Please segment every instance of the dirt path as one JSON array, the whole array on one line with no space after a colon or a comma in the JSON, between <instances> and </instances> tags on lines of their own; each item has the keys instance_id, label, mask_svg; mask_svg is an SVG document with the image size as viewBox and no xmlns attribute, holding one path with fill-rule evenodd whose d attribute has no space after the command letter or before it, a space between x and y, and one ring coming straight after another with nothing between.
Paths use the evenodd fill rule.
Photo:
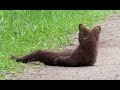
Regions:
<instances>
[{"instance_id":1,"label":"dirt path","mask_svg":"<svg viewBox=\"0 0 120 90\"><path fill-rule=\"evenodd\" d=\"M36 80L34 79L41 80L106 80L104 79L111 80L120 80L120 14L119 16L116 12L113 16L109 16L111 17L105 19L102 23L96 25L100 25L102 29L100 36L100 40L99 44L98 55L97 61L94 66L84 67L62 67L44 66L43 64L37 65L32 65L32 66L28 64L24 72L16 75L18 76L11 79L24 80ZM74 37L74 44L69 48L75 48L78 43L77 42L77 37Z\"/></svg>"}]
</instances>

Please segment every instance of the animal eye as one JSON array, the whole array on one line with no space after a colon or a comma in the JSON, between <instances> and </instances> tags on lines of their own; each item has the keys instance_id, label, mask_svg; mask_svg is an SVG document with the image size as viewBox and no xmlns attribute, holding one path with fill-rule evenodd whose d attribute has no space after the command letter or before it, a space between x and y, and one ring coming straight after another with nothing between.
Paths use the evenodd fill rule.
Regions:
<instances>
[{"instance_id":1,"label":"animal eye","mask_svg":"<svg viewBox=\"0 0 120 90\"><path fill-rule=\"evenodd\" d=\"M87 38L82 38L85 40Z\"/></svg>"}]
</instances>

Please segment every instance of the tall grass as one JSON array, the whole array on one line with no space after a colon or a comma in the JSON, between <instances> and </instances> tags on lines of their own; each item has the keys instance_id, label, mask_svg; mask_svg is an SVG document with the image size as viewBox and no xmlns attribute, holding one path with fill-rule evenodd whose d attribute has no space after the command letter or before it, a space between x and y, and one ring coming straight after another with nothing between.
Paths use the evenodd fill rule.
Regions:
<instances>
[{"instance_id":1,"label":"tall grass","mask_svg":"<svg viewBox=\"0 0 120 90\"><path fill-rule=\"evenodd\" d=\"M25 54L33 50L42 49L51 50L55 50L61 47L61 46L66 45L70 43L70 34L74 32L77 32L78 24L80 23L84 24L88 27L92 26L95 22L97 22L102 19L102 18L108 14L108 11L94 10L6 10L2 11L1 9L0 14L0 72L1 76L3 75L2 72L13 73L24 67L24 64L18 63L9 59L11 54L12 55L15 54L15 55L20 56Z\"/></svg>"}]
</instances>

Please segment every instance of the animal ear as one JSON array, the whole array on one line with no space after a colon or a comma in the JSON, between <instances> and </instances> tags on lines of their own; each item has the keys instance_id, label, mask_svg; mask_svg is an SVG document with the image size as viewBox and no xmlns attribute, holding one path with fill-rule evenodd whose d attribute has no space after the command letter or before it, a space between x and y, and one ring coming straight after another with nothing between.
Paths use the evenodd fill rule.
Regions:
<instances>
[{"instance_id":1,"label":"animal ear","mask_svg":"<svg viewBox=\"0 0 120 90\"><path fill-rule=\"evenodd\" d=\"M80 33L81 34L85 34L86 30L85 26L83 24L79 24L79 28L78 26Z\"/></svg>"},{"instance_id":2,"label":"animal ear","mask_svg":"<svg viewBox=\"0 0 120 90\"><path fill-rule=\"evenodd\" d=\"M101 27L100 26L96 26L95 29L94 27L92 31L94 35L95 36L97 41L99 40L99 36L101 31Z\"/></svg>"},{"instance_id":3,"label":"animal ear","mask_svg":"<svg viewBox=\"0 0 120 90\"><path fill-rule=\"evenodd\" d=\"M79 24L79 30L82 30L86 29L84 25L83 24Z\"/></svg>"}]
</instances>

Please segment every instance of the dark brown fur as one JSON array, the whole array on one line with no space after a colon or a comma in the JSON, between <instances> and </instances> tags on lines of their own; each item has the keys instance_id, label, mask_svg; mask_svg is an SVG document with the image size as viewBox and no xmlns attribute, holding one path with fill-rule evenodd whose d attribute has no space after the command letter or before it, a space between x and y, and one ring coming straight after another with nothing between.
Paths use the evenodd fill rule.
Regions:
<instances>
[{"instance_id":1,"label":"dark brown fur","mask_svg":"<svg viewBox=\"0 0 120 90\"><path fill-rule=\"evenodd\" d=\"M94 64L96 60L97 54L97 43L99 39L99 35L101 30L101 27L100 26L96 26L93 30L86 29L81 23L79 26L79 32L80 30L79 37L79 45L74 51L72 50L68 50L61 52L54 52L42 50L33 51L33 52L24 56L20 58L16 58L16 61L26 63L32 61L40 61L47 65L58 66L67 66L71 67L84 66L89 66ZM11 57L14 58L16 57Z\"/></svg>"}]
</instances>

